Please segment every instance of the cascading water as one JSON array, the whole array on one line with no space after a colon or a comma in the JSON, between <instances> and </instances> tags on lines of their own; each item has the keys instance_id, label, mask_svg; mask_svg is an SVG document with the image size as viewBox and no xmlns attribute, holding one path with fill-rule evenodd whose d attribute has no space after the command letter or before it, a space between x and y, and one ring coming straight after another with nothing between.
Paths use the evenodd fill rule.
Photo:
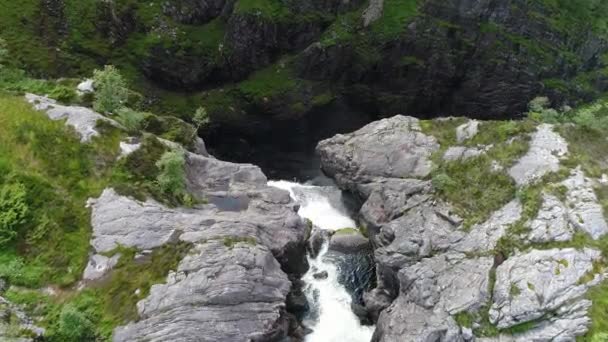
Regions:
<instances>
[{"instance_id":1,"label":"cascading water","mask_svg":"<svg viewBox=\"0 0 608 342\"><path fill-rule=\"evenodd\" d=\"M375 327L362 325L359 319L351 309L352 297L340 280L344 274L341 274L339 257L331 254L328 249L328 241L324 241L323 245L316 258L308 257L310 269L302 278L305 284L304 291L311 307L310 312L304 320L304 324L314 332L306 336L306 342L370 342ZM300 204L299 215L312 221L317 229L335 231L340 229L356 227L355 222L349 217L348 212L342 203L341 194L337 188L329 186L319 187L284 181L269 182L269 185L289 191L292 198ZM321 272L327 272L327 277L323 279L317 279L313 276Z\"/></svg>"}]
</instances>

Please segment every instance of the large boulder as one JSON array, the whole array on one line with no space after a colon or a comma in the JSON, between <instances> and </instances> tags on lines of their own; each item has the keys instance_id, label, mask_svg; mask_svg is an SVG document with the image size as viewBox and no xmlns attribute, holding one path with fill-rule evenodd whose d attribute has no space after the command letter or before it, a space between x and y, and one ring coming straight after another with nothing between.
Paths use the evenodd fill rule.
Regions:
<instances>
[{"instance_id":1,"label":"large boulder","mask_svg":"<svg viewBox=\"0 0 608 342\"><path fill-rule=\"evenodd\" d=\"M488 300L489 272L493 264L492 258L467 259L463 254L452 254L448 253L424 260L413 266L403 269L399 274L401 285L401 291L394 303L380 314L374 340L384 342L401 341L405 335L412 341L463 341L460 327L456 323L452 315L462 312L479 310Z\"/></svg>"},{"instance_id":2,"label":"large boulder","mask_svg":"<svg viewBox=\"0 0 608 342\"><path fill-rule=\"evenodd\" d=\"M536 250L510 258L497 268L492 307L489 313L491 322L502 328L508 328L522 323L531 322L551 316L550 320L542 322L525 336L537 338L538 333L545 337L549 332L557 333L546 340L557 338L573 340L577 336L585 333L590 323L586 313L591 304L585 297L587 290L603 279L602 275L594 275L585 281L585 276L593 274L594 263L601 261L601 252L591 249L578 250L571 248L566 249Z\"/></svg>"},{"instance_id":3,"label":"large boulder","mask_svg":"<svg viewBox=\"0 0 608 342\"><path fill-rule=\"evenodd\" d=\"M366 183L380 177L389 178L421 178L426 176L430 173L432 164L430 158L431 154L440 148L435 138L422 133L418 119L404 116L398 115L391 118L374 122L353 133L337 136L320 142L317 147L317 151L321 158L322 168L324 172L336 180L339 185L345 188L354 189L358 183Z\"/></svg>"},{"instance_id":4,"label":"large boulder","mask_svg":"<svg viewBox=\"0 0 608 342\"><path fill-rule=\"evenodd\" d=\"M191 153L186 153L186 187L191 194L206 201L191 208L170 208L152 199L141 201L121 195L112 189L106 189L99 198L88 200L92 213L93 236L91 244L95 252L85 275L90 278L97 278L110 269L116 259L98 255L109 252L120 246L145 251L176 241L189 242L194 246L190 253L181 261L176 271L169 274L165 284L153 286L148 297L138 303L139 320L115 330L114 341L158 341L181 340L214 341L277 341L300 330L293 315L287 311L288 294L299 289L289 279L297 279L306 271L305 242L311 228L297 214L298 207L288 192L267 185L267 179L260 169L252 165L231 163ZM295 291L290 297L290 309L299 310L307 306L305 302L294 300Z\"/></svg>"},{"instance_id":5,"label":"large boulder","mask_svg":"<svg viewBox=\"0 0 608 342\"><path fill-rule=\"evenodd\" d=\"M191 340L215 342L220 341L273 341L287 335L288 319L285 310L285 302L291 283L270 251L262 245L251 245L245 241L228 247L221 241L215 240L198 244L190 254L180 262L177 270L168 275L166 284L153 285L149 296L138 303L138 310L141 320L115 330L114 341L170 341Z\"/></svg>"}]
</instances>

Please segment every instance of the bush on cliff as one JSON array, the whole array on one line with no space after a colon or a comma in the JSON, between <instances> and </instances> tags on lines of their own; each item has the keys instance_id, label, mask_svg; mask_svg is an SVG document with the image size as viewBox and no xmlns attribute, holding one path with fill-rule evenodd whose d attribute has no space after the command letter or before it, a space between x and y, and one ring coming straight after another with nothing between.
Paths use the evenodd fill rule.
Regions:
<instances>
[{"instance_id":1,"label":"bush on cliff","mask_svg":"<svg viewBox=\"0 0 608 342\"><path fill-rule=\"evenodd\" d=\"M129 91L126 82L118 70L114 66L108 65L102 70L95 70L93 78L96 91L93 106L96 111L103 113L115 113L126 104L129 98Z\"/></svg>"},{"instance_id":2,"label":"bush on cliff","mask_svg":"<svg viewBox=\"0 0 608 342\"><path fill-rule=\"evenodd\" d=\"M3 184L0 188L0 246L7 244L16 238L20 226L24 224L29 210L26 201L26 190L23 184L16 182L18 183L9 183Z\"/></svg>"}]
</instances>

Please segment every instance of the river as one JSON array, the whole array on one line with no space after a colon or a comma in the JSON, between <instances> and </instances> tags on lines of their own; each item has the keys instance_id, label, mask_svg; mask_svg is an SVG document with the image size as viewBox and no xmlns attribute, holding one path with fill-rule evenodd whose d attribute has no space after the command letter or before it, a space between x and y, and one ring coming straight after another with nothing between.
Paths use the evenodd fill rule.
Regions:
<instances>
[{"instance_id":1,"label":"river","mask_svg":"<svg viewBox=\"0 0 608 342\"><path fill-rule=\"evenodd\" d=\"M358 263L361 258L357 258L330 251L328 247L329 241L325 241L317 257L313 258L308 254L310 269L302 278L305 284L304 291L309 303L310 309L302 323L313 331L307 336L305 342L370 342L374 330L374 326L364 326L353 312L350 306L356 293L366 283L360 279L370 278L370 269ZM285 181L272 181L269 185L289 191L292 198L300 204L299 215L312 221L316 229L335 231L340 229L356 227L356 223L350 216L340 192L335 186L322 186L306 185ZM314 275L320 272L327 272L327 279L315 279Z\"/></svg>"}]
</instances>

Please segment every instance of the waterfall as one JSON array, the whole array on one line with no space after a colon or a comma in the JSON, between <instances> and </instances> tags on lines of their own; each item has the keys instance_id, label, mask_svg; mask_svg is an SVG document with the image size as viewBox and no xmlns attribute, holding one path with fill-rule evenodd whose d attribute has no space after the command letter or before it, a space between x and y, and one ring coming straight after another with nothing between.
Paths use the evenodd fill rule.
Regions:
<instances>
[{"instance_id":1,"label":"waterfall","mask_svg":"<svg viewBox=\"0 0 608 342\"><path fill-rule=\"evenodd\" d=\"M302 278L305 284L304 291L311 307L310 312L304 320L304 324L314 332L306 336L305 342L370 342L375 327L362 325L351 309L352 297L344 285L339 282L341 271L337 257L328 250L329 241L325 241L316 259L308 256L310 269ZM324 187L306 185L285 181L277 181L268 183L269 185L289 191L292 198L300 204L299 215L312 221L316 229L335 231L344 228L352 228L357 226L342 203L341 192L334 186L322 186ZM327 279L315 279L314 275L320 272L327 272Z\"/></svg>"}]
</instances>

